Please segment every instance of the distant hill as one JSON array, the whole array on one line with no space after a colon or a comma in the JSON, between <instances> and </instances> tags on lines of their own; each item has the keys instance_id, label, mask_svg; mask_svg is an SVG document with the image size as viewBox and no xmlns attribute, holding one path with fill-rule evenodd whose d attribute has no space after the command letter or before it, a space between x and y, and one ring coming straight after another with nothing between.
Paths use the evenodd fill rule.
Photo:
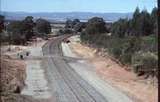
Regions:
<instances>
[{"instance_id":1,"label":"distant hill","mask_svg":"<svg viewBox=\"0 0 160 102\"><path fill-rule=\"evenodd\" d=\"M47 20L54 21L65 21L67 19L73 19L77 18L81 20L85 20L84 21L89 19L90 18L97 16L98 17L103 17L103 19L105 19L107 21L115 21L119 19L120 18L126 18L126 17L130 18L132 17L132 13L100 13L84 12L57 12L49 13L45 12L39 13L35 13L19 12L1 12L0 14L4 15L5 16L7 20L21 20L25 18L27 16L32 16L36 19L41 17L42 18L49 19Z\"/></svg>"}]
</instances>

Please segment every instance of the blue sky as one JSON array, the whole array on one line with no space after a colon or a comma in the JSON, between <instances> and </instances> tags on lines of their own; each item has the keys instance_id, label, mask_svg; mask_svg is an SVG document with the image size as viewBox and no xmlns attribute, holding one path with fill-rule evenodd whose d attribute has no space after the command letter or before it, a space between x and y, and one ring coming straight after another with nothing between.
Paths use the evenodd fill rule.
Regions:
<instances>
[{"instance_id":1,"label":"blue sky","mask_svg":"<svg viewBox=\"0 0 160 102\"><path fill-rule=\"evenodd\" d=\"M156 1L158 0L0 0L1 2L1 10L4 11L15 11L32 12L77 12L75 11L84 12L133 12L137 6L141 9L146 9L149 11L151 11L153 7L157 6L156 5Z\"/></svg>"}]
</instances>

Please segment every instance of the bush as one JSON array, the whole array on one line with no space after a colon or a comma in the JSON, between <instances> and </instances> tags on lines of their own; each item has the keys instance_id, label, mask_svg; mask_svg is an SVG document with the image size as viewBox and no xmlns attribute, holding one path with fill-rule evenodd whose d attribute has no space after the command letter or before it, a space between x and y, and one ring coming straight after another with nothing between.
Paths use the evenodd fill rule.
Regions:
<instances>
[{"instance_id":1,"label":"bush","mask_svg":"<svg viewBox=\"0 0 160 102\"><path fill-rule=\"evenodd\" d=\"M131 64L132 54L133 53L125 53L120 56L120 61L122 64L126 64L130 65Z\"/></svg>"},{"instance_id":2,"label":"bush","mask_svg":"<svg viewBox=\"0 0 160 102\"><path fill-rule=\"evenodd\" d=\"M144 52L146 53L142 52L139 52L135 54L132 58L132 65L134 69L133 70L137 73L141 72L148 73L149 72L155 75L155 72L157 71L153 71L158 69L158 57L154 54L150 52Z\"/></svg>"},{"instance_id":3,"label":"bush","mask_svg":"<svg viewBox=\"0 0 160 102\"><path fill-rule=\"evenodd\" d=\"M64 34L70 34L74 32L70 29L64 29Z\"/></svg>"},{"instance_id":4,"label":"bush","mask_svg":"<svg viewBox=\"0 0 160 102\"><path fill-rule=\"evenodd\" d=\"M123 38L111 38L107 37L109 38L105 41L106 43L104 47L108 47L107 48L111 54L115 56L115 57L120 59L120 62L121 60L123 64L130 64L131 62L131 58L130 58L132 54L133 54L140 49L140 41L137 37L137 39L133 37L129 37L125 38L121 39Z\"/></svg>"},{"instance_id":5,"label":"bush","mask_svg":"<svg viewBox=\"0 0 160 102\"><path fill-rule=\"evenodd\" d=\"M89 34L86 34L86 32L82 32L80 36L81 41L87 43L88 43L90 38Z\"/></svg>"},{"instance_id":6,"label":"bush","mask_svg":"<svg viewBox=\"0 0 160 102\"><path fill-rule=\"evenodd\" d=\"M142 37L141 50L145 51L144 52L148 51L153 52L158 52L158 37L154 35L149 35L151 36Z\"/></svg>"},{"instance_id":7,"label":"bush","mask_svg":"<svg viewBox=\"0 0 160 102\"><path fill-rule=\"evenodd\" d=\"M9 41L9 36L7 32L6 31L2 31L0 34L0 36L1 42L5 42Z\"/></svg>"},{"instance_id":8,"label":"bush","mask_svg":"<svg viewBox=\"0 0 160 102\"><path fill-rule=\"evenodd\" d=\"M110 52L114 57L119 59L121 54L122 54L122 51L120 47L113 47L115 48L110 48L109 50Z\"/></svg>"}]
</instances>

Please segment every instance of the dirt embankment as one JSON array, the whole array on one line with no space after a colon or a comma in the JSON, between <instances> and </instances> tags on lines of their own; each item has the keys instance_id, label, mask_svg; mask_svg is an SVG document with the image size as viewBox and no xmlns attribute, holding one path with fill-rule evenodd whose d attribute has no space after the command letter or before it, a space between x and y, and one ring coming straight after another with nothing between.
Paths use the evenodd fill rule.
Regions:
<instances>
[{"instance_id":1,"label":"dirt embankment","mask_svg":"<svg viewBox=\"0 0 160 102\"><path fill-rule=\"evenodd\" d=\"M70 46L77 55L79 55L79 56L89 60L91 64L92 64L95 66L95 70L98 75L106 81L120 90L125 93L129 96L135 101L133 102L158 102L158 94L157 90L158 90L156 85L152 85L158 80L149 79L145 79L142 77L137 77L133 72L125 70L124 66L122 66L117 63L110 58L105 56L103 57L96 52L99 52L95 49L82 44L78 41L78 42L71 39L71 43L69 44Z\"/></svg>"},{"instance_id":2,"label":"dirt embankment","mask_svg":"<svg viewBox=\"0 0 160 102\"><path fill-rule=\"evenodd\" d=\"M35 99L34 99L30 96L23 95L12 93L3 93L1 94L1 98L0 102L42 102L44 101L39 101Z\"/></svg>"},{"instance_id":3,"label":"dirt embankment","mask_svg":"<svg viewBox=\"0 0 160 102\"><path fill-rule=\"evenodd\" d=\"M23 61L12 59L11 57L7 56L1 56L0 62L1 68L0 72L1 78L0 76L1 80L0 79L1 83L1 92L9 92L20 93L20 91L24 86L25 85L24 81L26 77L25 69L25 65Z\"/></svg>"},{"instance_id":4,"label":"dirt embankment","mask_svg":"<svg viewBox=\"0 0 160 102\"><path fill-rule=\"evenodd\" d=\"M20 94L25 85L25 81L27 76L26 73L26 65L25 60L20 60L20 59L17 55L17 54L27 50L28 49L32 46L35 46L35 43L32 42L32 45L25 46L11 45L9 47L7 46L3 46L1 47L0 66L1 64L0 69L0 102L39 102L39 100L37 100L33 99L33 97L25 95L22 95ZM10 48L10 51L7 49Z\"/></svg>"},{"instance_id":5,"label":"dirt embankment","mask_svg":"<svg viewBox=\"0 0 160 102\"><path fill-rule=\"evenodd\" d=\"M6 93L15 93L19 94L23 88L25 84L24 81L26 77L25 66L24 61L22 61L16 60L10 57L11 56L4 55L2 57L1 55L0 62L0 66L1 64L0 71L0 82L1 86L0 88L0 92L2 95L1 100L2 98L2 102L4 101L5 102L4 98L3 100L3 95L4 97Z\"/></svg>"}]
</instances>

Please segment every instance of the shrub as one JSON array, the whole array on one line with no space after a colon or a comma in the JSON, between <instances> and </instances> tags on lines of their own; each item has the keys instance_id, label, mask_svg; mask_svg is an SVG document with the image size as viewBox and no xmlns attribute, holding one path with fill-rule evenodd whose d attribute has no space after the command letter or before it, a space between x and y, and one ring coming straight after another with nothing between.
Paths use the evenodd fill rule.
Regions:
<instances>
[{"instance_id":1,"label":"shrub","mask_svg":"<svg viewBox=\"0 0 160 102\"><path fill-rule=\"evenodd\" d=\"M146 51L144 52L149 51L154 52L158 52L158 37L154 35L152 35L148 36L142 37L141 50Z\"/></svg>"},{"instance_id":2,"label":"shrub","mask_svg":"<svg viewBox=\"0 0 160 102\"><path fill-rule=\"evenodd\" d=\"M132 57L132 53L125 53L121 55L120 58L120 62L123 64L129 64L127 65L131 64Z\"/></svg>"},{"instance_id":3,"label":"shrub","mask_svg":"<svg viewBox=\"0 0 160 102\"><path fill-rule=\"evenodd\" d=\"M5 42L9 41L9 36L7 32L6 31L2 31L0 34L0 36L1 42Z\"/></svg>"},{"instance_id":4,"label":"shrub","mask_svg":"<svg viewBox=\"0 0 160 102\"><path fill-rule=\"evenodd\" d=\"M113 47L115 48L110 48L109 50L112 55L116 58L120 58L120 56L122 53L122 51L120 47Z\"/></svg>"},{"instance_id":5,"label":"shrub","mask_svg":"<svg viewBox=\"0 0 160 102\"><path fill-rule=\"evenodd\" d=\"M158 57L154 54L150 52L144 52L146 53L142 52L139 52L135 54L132 58L132 65L134 69L133 70L137 73L142 72L146 73L151 72L153 74L155 74L155 71L153 71L158 69Z\"/></svg>"},{"instance_id":6,"label":"shrub","mask_svg":"<svg viewBox=\"0 0 160 102\"><path fill-rule=\"evenodd\" d=\"M81 41L86 43L89 42L90 37L88 33L87 35L86 32L82 32L80 36L81 40Z\"/></svg>"}]
</instances>

